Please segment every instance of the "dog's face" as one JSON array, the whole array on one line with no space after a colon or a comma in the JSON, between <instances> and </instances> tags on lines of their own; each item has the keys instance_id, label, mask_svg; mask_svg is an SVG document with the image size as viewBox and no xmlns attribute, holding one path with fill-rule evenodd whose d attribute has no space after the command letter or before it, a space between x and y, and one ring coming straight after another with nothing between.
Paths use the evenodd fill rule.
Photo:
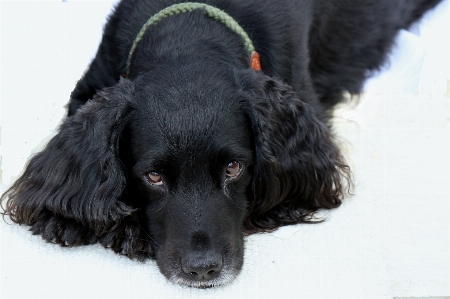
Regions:
<instances>
[{"instance_id":1,"label":"dog's face","mask_svg":"<svg viewBox=\"0 0 450 299\"><path fill-rule=\"evenodd\" d=\"M327 128L316 116L313 108L307 104L287 85L260 72L208 66L208 60L184 64L166 62L159 68L121 80L116 86L103 89L74 115L66 119L55 136L42 152L32 158L23 174L1 198L8 196L6 211L14 222L30 225L32 231L47 240L67 247L97 242L133 259L156 257L161 272L172 281L195 287L207 287L224 284L234 279L243 265L243 235L263 231L270 231L284 225L311 221L311 214L319 208L332 208L339 205L346 189L342 181L350 179L350 173Z\"/></svg>"},{"instance_id":2,"label":"dog's face","mask_svg":"<svg viewBox=\"0 0 450 299\"><path fill-rule=\"evenodd\" d=\"M253 139L249 117L245 111L245 95L230 87L233 82L227 82L225 77L214 76L214 83L205 84L205 74L189 74L193 78L189 84L182 85L175 83L185 80L180 74L174 74L168 78L161 74L158 80L167 84L136 85L134 94L137 104L124 134L121 147L122 160L126 162L131 180L129 188L131 203L142 211L141 224L153 241L157 262L163 274L171 280L192 286L203 287L223 284L234 278L243 265L243 223L248 204L247 191L252 178L253 160ZM138 81L151 82L151 78L145 76Z\"/></svg>"}]
</instances>

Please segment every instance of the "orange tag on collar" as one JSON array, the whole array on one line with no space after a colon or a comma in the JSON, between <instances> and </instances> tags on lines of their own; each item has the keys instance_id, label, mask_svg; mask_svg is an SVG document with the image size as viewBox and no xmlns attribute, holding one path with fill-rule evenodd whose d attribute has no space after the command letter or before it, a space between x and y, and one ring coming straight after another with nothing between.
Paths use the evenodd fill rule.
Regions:
<instances>
[{"instance_id":1,"label":"orange tag on collar","mask_svg":"<svg viewBox=\"0 0 450 299\"><path fill-rule=\"evenodd\" d=\"M250 58L250 64L251 68L257 71L261 71L260 55L255 51L253 51Z\"/></svg>"}]
</instances>

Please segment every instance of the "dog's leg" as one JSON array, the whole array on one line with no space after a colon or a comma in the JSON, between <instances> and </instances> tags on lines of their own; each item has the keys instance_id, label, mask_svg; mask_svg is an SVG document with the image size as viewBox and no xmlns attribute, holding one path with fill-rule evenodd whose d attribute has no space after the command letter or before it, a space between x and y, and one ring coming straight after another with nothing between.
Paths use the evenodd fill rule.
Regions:
<instances>
[{"instance_id":1,"label":"dog's leg","mask_svg":"<svg viewBox=\"0 0 450 299\"><path fill-rule=\"evenodd\" d=\"M124 219L120 226L105 233L99 237L99 241L104 247L112 249L115 252L119 254L124 255L132 259L143 260L154 257L153 251L151 245L154 244L152 239L141 227L138 220L134 217L129 217L128 219Z\"/></svg>"},{"instance_id":2,"label":"dog's leg","mask_svg":"<svg viewBox=\"0 0 450 299\"><path fill-rule=\"evenodd\" d=\"M421 18L427 11L433 8L443 0L421 0L415 7L409 16L409 19L406 20L404 28L406 29L411 26L414 22Z\"/></svg>"},{"instance_id":3,"label":"dog's leg","mask_svg":"<svg viewBox=\"0 0 450 299\"><path fill-rule=\"evenodd\" d=\"M388 0L372 1L374 5L368 6L366 2L353 1L332 1L336 5L331 5L329 1L323 1L315 8L321 11L311 27L309 49L311 60L310 69L315 89L323 105L329 109L342 100L342 92L347 91L353 94L358 94L361 90L366 79L382 66L394 42L399 30L407 28L427 10L438 4L441 0L401 1L392 1Z\"/></svg>"},{"instance_id":4,"label":"dog's leg","mask_svg":"<svg viewBox=\"0 0 450 299\"><path fill-rule=\"evenodd\" d=\"M115 76L115 72L112 70L113 66L108 63L110 61L104 51L101 50L102 46L101 44L96 56L86 73L78 82L74 90L72 91L70 100L68 106L68 116L74 115L78 109L94 96L97 91L106 87L110 87L118 83L120 77L119 75Z\"/></svg>"},{"instance_id":5,"label":"dog's leg","mask_svg":"<svg viewBox=\"0 0 450 299\"><path fill-rule=\"evenodd\" d=\"M118 83L122 74L126 72L126 62L128 53L131 46L131 41L127 42L120 40L121 34L119 24L121 18L125 19L131 12L135 10L136 3L131 1L121 1L109 18L109 20L104 29L103 36L95 57L85 74L77 83L75 88L72 92L68 106L68 116L74 115L81 106L85 104L88 100L92 99L96 92L106 87L112 87ZM124 35L124 39L128 39L128 35ZM135 25L139 28L141 26Z\"/></svg>"},{"instance_id":6,"label":"dog's leg","mask_svg":"<svg viewBox=\"0 0 450 299\"><path fill-rule=\"evenodd\" d=\"M45 210L40 213L36 220L32 225L30 229L34 235L41 235L43 239L49 242L59 244L62 246L74 246L94 244L97 243L97 239L92 230L86 227L72 219L65 218L61 216L53 214L52 212Z\"/></svg>"}]
</instances>

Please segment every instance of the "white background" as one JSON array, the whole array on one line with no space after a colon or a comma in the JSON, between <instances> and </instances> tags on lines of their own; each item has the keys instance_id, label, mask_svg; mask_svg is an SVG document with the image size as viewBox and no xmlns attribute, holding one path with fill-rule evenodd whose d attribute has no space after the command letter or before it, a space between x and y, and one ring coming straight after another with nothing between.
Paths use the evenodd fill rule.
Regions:
<instances>
[{"instance_id":1,"label":"white background","mask_svg":"<svg viewBox=\"0 0 450 299\"><path fill-rule=\"evenodd\" d=\"M0 285L2 298L177 298L334 298L391 298L395 296L450 296L450 24L450 0L446 0L409 31L402 31L385 71L368 82L358 106L347 105L336 112L336 130L352 164L356 180L355 194L338 209L328 212L328 222L316 225L300 225L284 228L272 234L254 235L246 239L246 258L243 271L235 282L223 288L200 290L172 285L160 274L154 261L143 263L133 262L98 245L67 249L43 242L40 237L31 235L24 226L0 224ZM93 57L101 37L102 27L112 5L112 1L2 1L0 6L1 28L1 119L1 181L3 189L17 177L31 153L41 149L65 114L64 107L75 84Z\"/></svg>"}]
</instances>

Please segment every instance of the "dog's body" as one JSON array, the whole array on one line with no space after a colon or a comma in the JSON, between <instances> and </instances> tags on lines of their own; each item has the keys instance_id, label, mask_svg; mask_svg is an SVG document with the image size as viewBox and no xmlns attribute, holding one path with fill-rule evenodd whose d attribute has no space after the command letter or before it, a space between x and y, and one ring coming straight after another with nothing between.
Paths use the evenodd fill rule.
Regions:
<instances>
[{"instance_id":1,"label":"dog's body","mask_svg":"<svg viewBox=\"0 0 450 299\"><path fill-rule=\"evenodd\" d=\"M155 257L163 274L173 281L191 286L204 287L223 284L233 279L243 265L243 234L273 230L283 225L312 221L311 215L319 208L338 207L350 183L350 172L327 127L329 110L341 100L342 92L358 93L369 73L380 67L399 30L407 27L440 0L358 0L240 1L205 1L231 15L247 32L261 57L262 71L252 70L241 37L218 21L205 16L202 9L162 19L148 29L132 56L128 77L119 79L127 70L127 61L131 46L142 25L154 14L176 2L127 0L120 3L106 26L99 50L86 75L78 82L69 102L69 115L56 135L42 152L32 158L24 173L1 199L9 198L5 209L13 221L30 225L32 231L47 240L67 246L100 243L132 258L142 259Z\"/></svg>"}]
</instances>

